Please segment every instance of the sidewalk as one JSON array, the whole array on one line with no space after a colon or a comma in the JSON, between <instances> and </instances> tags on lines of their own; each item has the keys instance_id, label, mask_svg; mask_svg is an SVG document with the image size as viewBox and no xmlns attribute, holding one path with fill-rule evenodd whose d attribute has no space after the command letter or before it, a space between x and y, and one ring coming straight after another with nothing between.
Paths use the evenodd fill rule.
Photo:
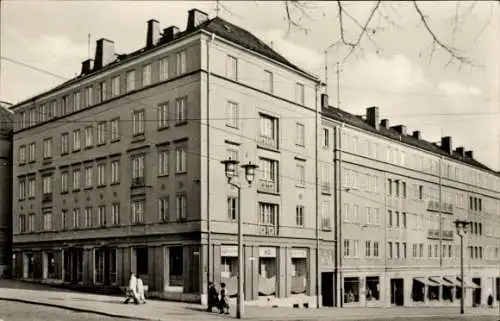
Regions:
<instances>
[{"instance_id":1,"label":"sidewalk","mask_svg":"<svg viewBox=\"0 0 500 321\"><path fill-rule=\"evenodd\" d=\"M174 302L149 300L146 305L122 304L124 298L111 296L88 294L43 287L39 285L38 288L31 286L27 289L17 286L3 286L0 282L0 300L6 300L38 304L83 312L90 312L108 316L139 320L197 321L226 320L234 318L235 307L231 307L231 315L221 315L217 313L207 313L201 305ZM320 309L266 308L250 306L245 308L245 319L252 320L328 320L390 319L394 317L411 316L459 316L457 307L394 308L345 308L341 309L325 308ZM467 308L466 315L498 315L498 309L476 308Z\"/></svg>"}]
</instances>

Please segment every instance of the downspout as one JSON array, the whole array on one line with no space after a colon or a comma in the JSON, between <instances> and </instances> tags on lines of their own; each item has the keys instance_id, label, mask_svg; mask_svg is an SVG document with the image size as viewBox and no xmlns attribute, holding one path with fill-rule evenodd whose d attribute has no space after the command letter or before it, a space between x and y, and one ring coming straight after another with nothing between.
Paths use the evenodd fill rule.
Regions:
<instances>
[{"instance_id":1,"label":"downspout","mask_svg":"<svg viewBox=\"0 0 500 321\"><path fill-rule=\"evenodd\" d=\"M440 257L440 268L444 267L443 266L443 238L442 219L443 221L442 214L442 167L444 163L442 161L443 157L439 157L439 182L438 180L439 187L439 234L440 240L439 238L439 243L440 251L439 249Z\"/></svg>"},{"instance_id":2,"label":"downspout","mask_svg":"<svg viewBox=\"0 0 500 321\"><path fill-rule=\"evenodd\" d=\"M318 120L319 116L318 107L318 89L319 85L316 83L315 90L315 138L315 196L316 194L315 201L316 223L315 231L316 243L316 306L319 310L320 306L320 298L319 276L320 272L319 263L320 262L319 257L319 243L320 245L319 238L319 189L318 185L319 181L318 168Z\"/></svg>"},{"instance_id":3,"label":"downspout","mask_svg":"<svg viewBox=\"0 0 500 321\"><path fill-rule=\"evenodd\" d=\"M342 130L345 124L341 122L341 126L337 128L337 136L335 142L337 145L335 151L335 153L338 165L337 173L338 182L338 186L335 190L337 202L337 214L336 223L337 229L336 242L337 254L336 252L337 262L336 270L337 272L337 306L343 307L343 287L342 283L343 277L342 269L343 259L342 234L342 166Z\"/></svg>"},{"instance_id":4,"label":"downspout","mask_svg":"<svg viewBox=\"0 0 500 321\"><path fill-rule=\"evenodd\" d=\"M207 291L208 296L208 282L212 281L212 260L211 249L212 245L211 238L211 230L210 203L210 84L211 68L210 57L211 45L215 38L215 34L211 33L211 37L207 43L207 84L206 89L207 93L206 114L206 128L207 144L206 171L207 189L206 202L207 224Z\"/></svg>"}]
</instances>

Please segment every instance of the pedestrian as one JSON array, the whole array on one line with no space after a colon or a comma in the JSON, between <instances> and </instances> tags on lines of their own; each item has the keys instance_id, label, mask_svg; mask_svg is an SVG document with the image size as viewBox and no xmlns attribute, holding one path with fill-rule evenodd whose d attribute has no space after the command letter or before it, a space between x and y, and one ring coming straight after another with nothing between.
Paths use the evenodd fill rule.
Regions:
<instances>
[{"instance_id":1,"label":"pedestrian","mask_svg":"<svg viewBox=\"0 0 500 321\"><path fill-rule=\"evenodd\" d=\"M208 312L212 312L213 311L213 307L219 307L219 294L213 282L209 282L208 287L208 305L207 310Z\"/></svg>"},{"instance_id":2,"label":"pedestrian","mask_svg":"<svg viewBox=\"0 0 500 321\"><path fill-rule=\"evenodd\" d=\"M137 293L137 280L134 273L132 272L131 271L129 279L129 283L126 292L126 299L123 304L128 304L128 302L132 299L133 299L135 304L139 304Z\"/></svg>"},{"instance_id":3,"label":"pedestrian","mask_svg":"<svg viewBox=\"0 0 500 321\"><path fill-rule=\"evenodd\" d=\"M224 282L222 282L221 285L220 295L219 308L219 313L222 314L229 314L229 306L228 299L226 293L226 286Z\"/></svg>"},{"instance_id":4,"label":"pedestrian","mask_svg":"<svg viewBox=\"0 0 500 321\"><path fill-rule=\"evenodd\" d=\"M137 295L139 303L145 304L146 302L144 292L144 287L142 279L140 277L138 278L137 279Z\"/></svg>"}]
</instances>

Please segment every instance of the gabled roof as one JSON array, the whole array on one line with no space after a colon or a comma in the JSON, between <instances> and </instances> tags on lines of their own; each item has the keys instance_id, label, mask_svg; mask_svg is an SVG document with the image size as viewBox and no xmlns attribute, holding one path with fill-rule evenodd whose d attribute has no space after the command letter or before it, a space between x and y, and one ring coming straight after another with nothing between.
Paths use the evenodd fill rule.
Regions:
<instances>
[{"instance_id":1,"label":"gabled roof","mask_svg":"<svg viewBox=\"0 0 500 321\"><path fill-rule=\"evenodd\" d=\"M327 117L350 125L369 132L383 136L392 140L404 143L421 149L433 153L444 156L480 169L488 171L494 175L499 176L499 172L495 171L471 157L465 156L463 157L454 150L451 154L447 153L434 143L420 139L418 139L410 135L404 135L393 129L380 126L378 130L373 127L360 117L349 113L338 108L332 107L322 109L322 114Z\"/></svg>"},{"instance_id":2,"label":"gabled roof","mask_svg":"<svg viewBox=\"0 0 500 321\"><path fill-rule=\"evenodd\" d=\"M100 69L91 72L85 75L80 75L68 80L57 86L42 93L20 102L14 105L13 108L31 101L38 99L44 95L48 94L70 85L90 76L98 73L135 58L140 55L153 51L165 45L189 36L201 30L205 30L229 41L267 57L291 68L298 72L305 74L310 78L316 81L320 81L317 77L298 67L270 47L250 32L223 19L217 17L206 21L193 28L177 33L174 39L167 40L163 39L155 46L151 48L144 47L128 54L116 54L116 59L112 62Z\"/></svg>"}]
</instances>

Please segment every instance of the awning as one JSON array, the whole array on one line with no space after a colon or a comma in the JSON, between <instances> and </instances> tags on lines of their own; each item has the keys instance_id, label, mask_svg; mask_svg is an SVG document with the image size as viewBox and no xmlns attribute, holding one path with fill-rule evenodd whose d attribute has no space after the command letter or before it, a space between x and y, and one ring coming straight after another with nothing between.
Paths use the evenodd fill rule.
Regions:
<instances>
[{"instance_id":1,"label":"awning","mask_svg":"<svg viewBox=\"0 0 500 321\"><path fill-rule=\"evenodd\" d=\"M443 279L443 285L448 286L461 286L459 281L453 276L445 276L441 279Z\"/></svg>"},{"instance_id":2,"label":"awning","mask_svg":"<svg viewBox=\"0 0 500 321\"><path fill-rule=\"evenodd\" d=\"M431 279L426 278L422 277L416 277L413 279L425 285L430 286L440 286L440 283L437 282Z\"/></svg>"},{"instance_id":3,"label":"awning","mask_svg":"<svg viewBox=\"0 0 500 321\"><path fill-rule=\"evenodd\" d=\"M470 280L469 278L465 277L464 280L464 287L467 288L480 288L480 286L479 286ZM459 277L455 278L457 279L458 286L461 286L461 278Z\"/></svg>"},{"instance_id":4,"label":"awning","mask_svg":"<svg viewBox=\"0 0 500 321\"><path fill-rule=\"evenodd\" d=\"M445 285L446 287L446 283L442 282L441 278L437 277L429 277L430 282L429 282L430 284L428 285L432 286L436 286Z\"/></svg>"}]
</instances>

